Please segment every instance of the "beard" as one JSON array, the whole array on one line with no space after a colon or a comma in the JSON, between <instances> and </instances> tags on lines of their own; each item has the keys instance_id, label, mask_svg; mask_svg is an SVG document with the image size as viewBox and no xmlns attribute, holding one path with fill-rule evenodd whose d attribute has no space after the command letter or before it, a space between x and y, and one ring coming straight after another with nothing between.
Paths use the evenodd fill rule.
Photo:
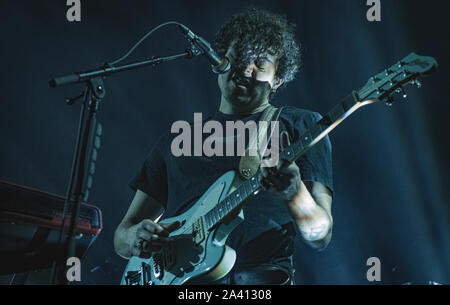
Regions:
<instances>
[{"instance_id":1,"label":"beard","mask_svg":"<svg viewBox=\"0 0 450 305\"><path fill-rule=\"evenodd\" d=\"M251 78L240 76L235 73L230 73L227 78L226 85L222 88L222 93L231 104L244 110L253 109L258 107L264 103L268 102L271 91L271 87L269 82L265 81L261 81Z\"/></svg>"}]
</instances>

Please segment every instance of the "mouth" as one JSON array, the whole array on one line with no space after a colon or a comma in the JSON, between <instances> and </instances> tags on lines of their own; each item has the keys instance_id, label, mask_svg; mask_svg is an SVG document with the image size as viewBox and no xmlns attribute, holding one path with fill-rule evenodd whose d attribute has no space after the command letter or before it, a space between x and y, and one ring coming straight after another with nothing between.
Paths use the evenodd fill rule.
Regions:
<instances>
[{"instance_id":1,"label":"mouth","mask_svg":"<svg viewBox=\"0 0 450 305\"><path fill-rule=\"evenodd\" d=\"M249 88L250 82L247 80L240 78L234 78L233 81L236 86L237 87L245 89L247 89Z\"/></svg>"}]
</instances>

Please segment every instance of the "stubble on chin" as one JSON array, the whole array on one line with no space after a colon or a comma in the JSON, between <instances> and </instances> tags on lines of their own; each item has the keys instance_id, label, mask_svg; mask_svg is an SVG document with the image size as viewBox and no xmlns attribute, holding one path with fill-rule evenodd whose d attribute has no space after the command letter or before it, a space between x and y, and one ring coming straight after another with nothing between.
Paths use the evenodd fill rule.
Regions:
<instances>
[{"instance_id":1,"label":"stubble on chin","mask_svg":"<svg viewBox=\"0 0 450 305\"><path fill-rule=\"evenodd\" d=\"M226 82L222 82L222 85L226 85L221 87L223 96L229 105L233 108L233 112L238 113L254 113L266 107L268 103L268 98L270 91L270 84L267 82L256 81L252 83L245 89L240 88L236 86L229 74Z\"/></svg>"}]
</instances>

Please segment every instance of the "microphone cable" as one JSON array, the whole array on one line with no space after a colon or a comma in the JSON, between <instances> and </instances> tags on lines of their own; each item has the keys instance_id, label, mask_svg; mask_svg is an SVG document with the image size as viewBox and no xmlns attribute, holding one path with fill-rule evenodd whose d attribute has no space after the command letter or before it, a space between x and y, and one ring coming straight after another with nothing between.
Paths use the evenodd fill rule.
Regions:
<instances>
[{"instance_id":1,"label":"microphone cable","mask_svg":"<svg viewBox=\"0 0 450 305\"><path fill-rule=\"evenodd\" d=\"M184 26L184 25L178 22L173 21L169 21L159 25L151 30L147 33L132 47L129 50L125 55L118 59L114 60L114 61L109 63L110 65L114 65L126 59L139 45L152 34L156 31L163 27L170 25L173 25Z\"/></svg>"}]
</instances>

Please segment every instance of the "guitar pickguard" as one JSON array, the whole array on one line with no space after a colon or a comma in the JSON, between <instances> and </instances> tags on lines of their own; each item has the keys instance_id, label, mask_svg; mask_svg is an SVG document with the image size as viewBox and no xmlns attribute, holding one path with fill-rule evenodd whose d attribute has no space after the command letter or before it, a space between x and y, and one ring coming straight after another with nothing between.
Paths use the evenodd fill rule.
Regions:
<instances>
[{"instance_id":1,"label":"guitar pickguard","mask_svg":"<svg viewBox=\"0 0 450 305\"><path fill-rule=\"evenodd\" d=\"M218 179L188 211L178 216L161 221L160 223L170 223L178 221L181 225L178 229L169 235L170 242L163 246L162 250L154 253L150 258L131 257L122 278L121 284L146 284L175 285L202 280L209 281L217 279L225 275L233 267L236 256L234 250L225 246L225 240L241 219L227 224L221 224L216 228L208 230L203 216L212 209L226 196L231 192L236 176L235 171L230 171ZM130 283L130 278L135 281Z\"/></svg>"}]
</instances>

